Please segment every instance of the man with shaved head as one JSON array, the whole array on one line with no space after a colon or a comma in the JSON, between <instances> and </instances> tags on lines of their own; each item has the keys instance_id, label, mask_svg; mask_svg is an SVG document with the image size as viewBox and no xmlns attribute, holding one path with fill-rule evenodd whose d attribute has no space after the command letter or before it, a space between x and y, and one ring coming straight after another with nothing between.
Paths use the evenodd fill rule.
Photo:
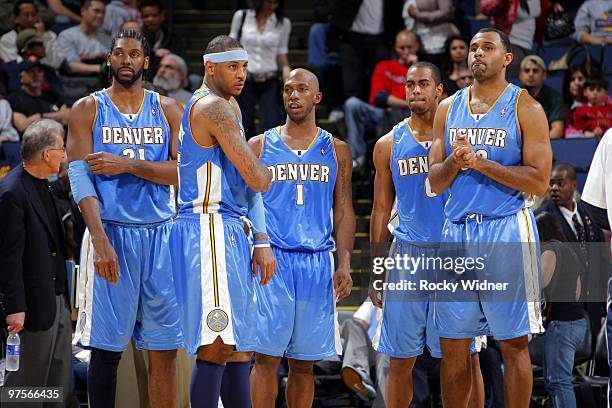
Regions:
<instances>
[{"instance_id":1,"label":"man with shaved head","mask_svg":"<svg viewBox=\"0 0 612 408\"><path fill-rule=\"evenodd\" d=\"M396 111L390 113L404 117L409 108L405 98L405 80L408 68L418 60L417 53L420 47L419 39L412 31L402 30L396 36L394 46L396 58L381 61L376 66L372 75L370 96L368 103L354 96L347 99L343 107L345 114L347 140L351 148L355 167L360 169L365 163L367 149L365 138L366 132L374 132L382 121L386 110L394 109Z\"/></svg>"},{"instance_id":2,"label":"man with shaved head","mask_svg":"<svg viewBox=\"0 0 612 408\"><path fill-rule=\"evenodd\" d=\"M286 392L286 399L290 407L311 407L314 395L313 362L339 353L339 335L334 315L336 302L350 295L352 282L349 272L355 229L355 218L351 198L351 154L348 145L316 126L315 109L322 97L316 75L304 69L295 69L283 85L283 100L287 116L286 123L251 139L249 143L254 151L273 174L272 185L268 191L262 194L268 235L277 263L277 272L266 286L256 287L258 312L256 352L256 362L251 374L251 400L254 408L274 407L278 389L277 372L281 357L286 356L289 360L289 377ZM338 266L334 268L333 250L336 250Z\"/></svg>"}]
</instances>

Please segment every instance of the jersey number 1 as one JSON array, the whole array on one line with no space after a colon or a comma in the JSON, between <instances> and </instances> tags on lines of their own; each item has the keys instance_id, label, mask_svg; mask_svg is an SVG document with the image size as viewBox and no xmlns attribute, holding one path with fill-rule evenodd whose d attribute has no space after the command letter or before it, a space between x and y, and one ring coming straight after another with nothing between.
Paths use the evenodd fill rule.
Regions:
<instances>
[{"instance_id":1,"label":"jersey number 1","mask_svg":"<svg viewBox=\"0 0 612 408\"><path fill-rule=\"evenodd\" d=\"M299 206L303 206L304 204L304 200L303 189L304 185L302 184L296 184L296 205Z\"/></svg>"},{"instance_id":2,"label":"jersey number 1","mask_svg":"<svg viewBox=\"0 0 612 408\"><path fill-rule=\"evenodd\" d=\"M123 155L132 159L135 159L135 153L134 149L130 148L127 148L122 151ZM145 149L143 148L139 148L137 149L138 153L138 159L141 160L146 160L145 155Z\"/></svg>"}]
</instances>

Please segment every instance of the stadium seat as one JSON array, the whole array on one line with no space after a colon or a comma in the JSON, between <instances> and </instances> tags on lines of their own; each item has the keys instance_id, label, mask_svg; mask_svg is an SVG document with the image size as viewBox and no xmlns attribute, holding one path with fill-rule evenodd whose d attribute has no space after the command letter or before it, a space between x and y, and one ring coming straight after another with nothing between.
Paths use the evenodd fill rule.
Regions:
<instances>
[{"instance_id":1,"label":"stadium seat","mask_svg":"<svg viewBox=\"0 0 612 408\"><path fill-rule=\"evenodd\" d=\"M566 46L551 46L549 47L544 47L539 49L539 54L542 58L548 67L550 61L559 59L568 51L570 47Z\"/></svg>"},{"instance_id":2,"label":"stadium seat","mask_svg":"<svg viewBox=\"0 0 612 408\"><path fill-rule=\"evenodd\" d=\"M0 147L2 149L4 156L4 160L9 164L11 168L15 167L21 163L22 159L21 160L20 146L21 146L20 142L3 142Z\"/></svg>"},{"instance_id":3,"label":"stadium seat","mask_svg":"<svg viewBox=\"0 0 612 408\"><path fill-rule=\"evenodd\" d=\"M573 138L571 139L555 139L551 141L554 159L556 163L567 163L576 168L577 174L578 190L581 192L598 142L597 138Z\"/></svg>"},{"instance_id":4,"label":"stadium seat","mask_svg":"<svg viewBox=\"0 0 612 408\"><path fill-rule=\"evenodd\" d=\"M545 81L545 85L547 85L558 92L561 93L563 92L563 81L564 77L561 75L548 75L546 80Z\"/></svg>"}]
</instances>

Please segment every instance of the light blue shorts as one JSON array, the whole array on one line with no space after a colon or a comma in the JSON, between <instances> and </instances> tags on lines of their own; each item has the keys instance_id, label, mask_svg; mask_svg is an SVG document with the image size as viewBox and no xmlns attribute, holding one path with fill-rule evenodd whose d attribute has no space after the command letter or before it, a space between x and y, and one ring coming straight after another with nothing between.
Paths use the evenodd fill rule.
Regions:
<instances>
[{"instance_id":1,"label":"light blue shorts","mask_svg":"<svg viewBox=\"0 0 612 408\"><path fill-rule=\"evenodd\" d=\"M179 314L185 339L185 348L192 354L196 354L200 346L211 344L219 337L225 344L234 345L237 351L253 351L255 343L255 321L257 312L254 295L254 286L255 280L252 274L250 246L242 220L215 214L195 214L185 216L179 215L172 228L170 243Z\"/></svg>"},{"instance_id":2,"label":"light blue shorts","mask_svg":"<svg viewBox=\"0 0 612 408\"><path fill-rule=\"evenodd\" d=\"M74 339L74 343L86 348L92 347L112 351L124 351L131 337L135 338L137 348L149 350L169 350L183 347L183 340L172 274L172 266L168 244L172 222L168 221L158 224L140 225L103 222L104 229L118 257L120 277L117 284L113 285L95 273L93 264L94 250L88 231L84 237L81 254L80 277L83 292L79 298L79 314Z\"/></svg>"},{"instance_id":3,"label":"light blue shorts","mask_svg":"<svg viewBox=\"0 0 612 408\"><path fill-rule=\"evenodd\" d=\"M443 230L443 250L452 247L453 256L480 257L484 260L484 268L474 270L458 276L454 271L439 271L438 280L459 281L463 280L493 283L508 284L503 290L477 289L460 291L456 293L445 293L436 300L434 318L439 335L446 338L467 338L482 335L491 335L500 340L512 339L532 333L543 333L543 328L539 300L540 280L540 262L539 239L532 210L524 208L514 215L498 218L483 218L479 216L471 216L458 223L446 221Z\"/></svg>"},{"instance_id":4,"label":"light blue shorts","mask_svg":"<svg viewBox=\"0 0 612 408\"><path fill-rule=\"evenodd\" d=\"M328 251L311 252L293 251L272 247L276 259L277 270L270 282L263 286L256 286L258 316L257 321L258 340L254 351L268 355L303 360L320 360L341 353L339 333L335 310L335 304L332 277L334 272L334 265L332 253Z\"/></svg>"}]
</instances>

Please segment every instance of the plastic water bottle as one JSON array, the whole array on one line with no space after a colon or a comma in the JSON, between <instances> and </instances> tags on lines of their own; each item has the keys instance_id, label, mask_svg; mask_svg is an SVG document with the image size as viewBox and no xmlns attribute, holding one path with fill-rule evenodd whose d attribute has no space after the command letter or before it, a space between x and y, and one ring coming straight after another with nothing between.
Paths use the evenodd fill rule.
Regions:
<instances>
[{"instance_id":1,"label":"plastic water bottle","mask_svg":"<svg viewBox=\"0 0 612 408\"><path fill-rule=\"evenodd\" d=\"M6 358L6 371L19 371L20 349L20 339L18 334L10 334L7 339Z\"/></svg>"}]
</instances>

